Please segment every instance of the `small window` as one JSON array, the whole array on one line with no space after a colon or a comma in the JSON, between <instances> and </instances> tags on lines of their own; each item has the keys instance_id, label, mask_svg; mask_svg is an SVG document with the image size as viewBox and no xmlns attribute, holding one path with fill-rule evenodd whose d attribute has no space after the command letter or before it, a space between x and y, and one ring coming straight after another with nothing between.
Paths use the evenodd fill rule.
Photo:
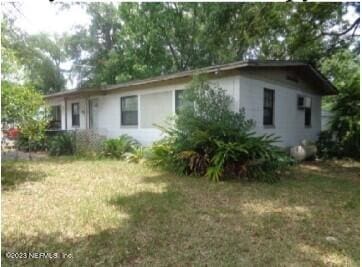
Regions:
<instances>
[{"instance_id":1,"label":"small window","mask_svg":"<svg viewBox=\"0 0 362 267\"><path fill-rule=\"evenodd\" d=\"M138 96L128 96L126 97L121 97L121 125L124 126L137 126L138 124Z\"/></svg>"},{"instance_id":2,"label":"small window","mask_svg":"<svg viewBox=\"0 0 362 267\"><path fill-rule=\"evenodd\" d=\"M304 97L299 95L298 94L297 103L298 109L304 109Z\"/></svg>"},{"instance_id":3,"label":"small window","mask_svg":"<svg viewBox=\"0 0 362 267\"><path fill-rule=\"evenodd\" d=\"M263 125L268 126L273 126L274 124L274 100L275 102L274 95L274 90L264 88L264 102L263 121Z\"/></svg>"},{"instance_id":4,"label":"small window","mask_svg":"<svg viewBox=\"0 0 362 267\"><path fill-rule=\"evenodd\" d=\"M304 109L305 115L305 119L304 123L306 127L310 127L311 125L311 107L305 107L305 111Z\"/></svg>"},{"instance_id":5,"label":"small window","mask_svg":"<svg viewBox=\"0 0 362 267\"><path fill-rule=\"evenodd\" d=\"M184 90L176 90L175 93L175 109L176 113L178 112L183 103L182 94L183 96Z\"/></svg>"},{"instance_id":6,"label":"small window","mask_svg":"<svg viewBox=\"0 0 362 267\"><path fill-rule=\"evenodd\" d=\"M61 106L59 105L55 106L52 106L50 111L51 119L49 123L49 128L52 129L61 129Z\"/></svg>"},{"instance_id":7,"label":"small window","mask_svg":"<svg viewBox=\"0 0 362 267\"><path fill-rule=\"evenodd\" d=\"M72 126L80 126L80 118L79 103L72 103Z\"/></svg>"}]
</instances>

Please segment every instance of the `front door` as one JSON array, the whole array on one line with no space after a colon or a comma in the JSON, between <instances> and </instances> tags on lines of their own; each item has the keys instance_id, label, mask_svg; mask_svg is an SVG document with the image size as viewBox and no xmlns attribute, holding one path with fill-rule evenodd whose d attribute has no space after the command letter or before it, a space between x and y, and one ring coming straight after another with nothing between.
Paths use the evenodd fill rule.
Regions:
<instances>
[{"instance_id":1,"label":"front door","mask_svg":"<svg viewBox=\"0 0 362 267\"><path fill-rule=\"evenodd\" d=\"M89 128L92 129L97 129L98 127L98 99L90 99L89 102Z\"/></svg>"}]
</instances>

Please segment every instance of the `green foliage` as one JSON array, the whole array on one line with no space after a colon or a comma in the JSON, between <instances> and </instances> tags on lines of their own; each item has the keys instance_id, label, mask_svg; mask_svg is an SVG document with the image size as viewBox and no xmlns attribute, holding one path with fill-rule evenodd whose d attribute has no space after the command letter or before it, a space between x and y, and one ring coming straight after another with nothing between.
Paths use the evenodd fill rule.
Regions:
<instances>
[{"instance_id":1,"label":"green foliage","mask_svg":"<svg viewBox=\"0 0 362 267\"><path fill-rule=\"evenodd\" d=\"M93 68L73 68L76 73L82 72L83 80L80 84L87 86L113 83L142 78L244 59L286 59L307 60L318 66L321 60L341 49L359 45L359 37L351 35L359 24L343 19L349 6L354 5L358 15L359 4L345 3L311 3L307 4L289 3L171 3L127 3L117 4L94 3L84 4L85 8L91 19L90 27L79 27L77 32L66 40L68 56L76 63L89 65ZM89 57L82 57L82 51L87 53ZM330 29L344 29L339 32Z\"/></svg>"},{"instance_id":2,"label":"green foliage","mask_svg":"<svg viewBox=\"0 0 362 267\"><path fill-rule=\"evenodd\" d=\"M75 148L74 133L59 133L54 136L49 138L48 151L49 155L53 156L68 155L73 155L75 152Z\"/></svg>"},{"instance_id":3,"label":"green foliage","mask_svg":"<svg viewBox=\"0 0 362 267\"><path fill-rule=\"evenodd\" d=\"M11 80L18 76L44 93L58 91L65 87L64 73L59 64L70 60L74 63L71 70L71 78L78 78L78 86L83 87L110 84L184 70L245 59L286 59L307 60L316 65L340 50L354 47L357 52L359 45L359 38L354 34L359 25L359 16L353 21L344 18L348 11L355 10L355 15L359 15L359 3L311 3L307 4L289 3L166 3L75 3L68 5L62 5L60 12L75 5L81 5L90 17L90 25L79 25L72 34L61 36L48 36L44 34L29 35L15 27L13 13L5 14L2 23L2 79ZM16 3L9 3L7 7L16 11Z\"/></svg>"},{"instance_id":4,"label":"green foliage","mask_svg":"<svg viewBox=\"0 0 362 267\"><path fill-rule=\"evenodd\" d=\"M46 136L43 136L37 140L34 140L29 143L28 137L23 135L21 132L16 140L16 146L18 150L29 152L29 148L31 152L32 151L43 151L47 150L48 145L47 144L47 140Z\"/></svg>"},{"instance_id":5,"label":"green foliage","mask_svg":"<svg viewBox=\"0 0 362 267\"><path fill-rule=\"evenodd\" d=\"M336 139L333 135L333 133L329 130L325 130L327 131L322 131L319 135L319 137L317 143L316 142L317 148L317 153L318 157L323 158L341 157L342 155L341 147L336 145Z\"/></svg>"},{"instance_id":6,"label":"green foliage","mask_svg":"<svg viewBox=\"0 0 362 267\"><path fill-rule=\"evenodd\" d=\"M271 182L277 180L279 172L290 163L286 154L273 144L279 140L271 135L256 136L251 130L253 124L251 120L246 120L243 111L235 112L231 110L233 106L232 99L220 88L214 87L204 80L197 77L183 95L183 104L170 127L161 129L166 133L166 137L152 147L153 154L149 159L155 165L188 175L206 175L212 180L218 182L221 178L234 177L242 177Z\"/></svg>"},{"instance_id":7,"label":"green foliage","mask_svg":"<svg viewBox=\"0 0 362 267\"><path fill-rule=\"evenodd\" d=\"M33 87L29 86L23 86L8 82L4 81L2 83L1 97L2 99L1 103L2 119L9 122L15 122L21 124L32 118L37 117L40 108L45 105L42 95L36 91Z\"/></svg>"},{"instance_id":8,"label":"green foliage","mask_svg":"<svg viewBox=\"0 0 362 267\"><path fill-rule=\"evenodd\" d=\"M28 146L31 152L32 143L41 142L44 138L45 130L48 122L44 100L42 95L33 88L28 86L21 86L6 82L2 82L2 87L1 94L2 100L1 104L3 121L10 122L15 122L21 130L22 137L28 139ZM31 157L30 153L28 157Z\"/></svg>"},{"instance_id":9,"label":"green foliage","mask_svg":"<svg viewBox=\"0 0 362 267\"><path fill-rule=\"evenodd\" d=\"M359 57L355 57L351 51L345 50L338 53L329 59L324 61L323 65L323 69L333 80L339 91L338 95L327 101L326 108L330 109L333 116L330 125L329 132L321 133L319 143L320 154L325 157L351 157L359 160L360 142L359 144L360 136L360 80Z\"/></svg>"},{"instance_id":10,"label":"green foliage","mask_svg":"<svg viewBox=\"0 0 362 267\"><path fill-rule=\"evenodd\" d=\"M121 135L119 138L115 139L108 139L104 141L103 145L102 156L119 159L123 159L126 157L127 153L134 151L135 149L138 145L137 141L135 140L131 137L127 135Z\"/></svg>"},{"instance_id":11,"label":"green foliage","mask_svg":"<svg viewBox=\"0 0 362 267\"><path fill-rule=\"evenodd\" d=\"M131 152L127 152L125 153L125 157L127 161L128 162L135 163L139 163L143 161L145 156L145 148L144 148L140 146L134 146Z\"/></svg>"},{"instance_id":12,"label":"green foliage","mask_svg":"<svg viewBox=\"0 0 362 267\"><path fill-rule=\"evenodd\" d=\"M59 91L64 88L66 82L64 76L60 67L60 63L65 61L65 54L62 48L63 44L61 38L55 37L51 38L45 34L28 35L14 25L14 19L7 14L4 14L1 26L2 30L1 41L2 45L1 49L2 59L2 81L21 81L24 83L29 84L37 90L43 93L49 93Z\"/></svg>"}]
</instances>

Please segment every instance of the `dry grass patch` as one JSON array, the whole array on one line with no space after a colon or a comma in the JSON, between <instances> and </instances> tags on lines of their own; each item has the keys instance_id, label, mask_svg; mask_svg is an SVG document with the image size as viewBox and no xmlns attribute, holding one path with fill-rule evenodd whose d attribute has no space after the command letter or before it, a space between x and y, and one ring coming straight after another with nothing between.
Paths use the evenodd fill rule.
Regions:
<instances>
[{"instance_id":1,"label":"dry grass patch","mask_svg":"<svg viewBox=\"0 0 362 267\"><path fill-rule=\"evenodd\" d=\"M110 160L94 161L65 159L26 162L3 162L2 223L2 260L4 265L43 264L50 262L56 265L77 266L116 265L132 266L137 265L210 265L241 265L248 266L271 265L314 266L318 265L359 266L359 177L358 164L351 162L339 162L311 163L297 166L277 184L223 182L215 184L203 178L180 177L150 169L145 166ZM37 260L18 260L6 258L4 254L8 252L55 252L72 253L72 259Z\"/></svg>"}]
</instances>

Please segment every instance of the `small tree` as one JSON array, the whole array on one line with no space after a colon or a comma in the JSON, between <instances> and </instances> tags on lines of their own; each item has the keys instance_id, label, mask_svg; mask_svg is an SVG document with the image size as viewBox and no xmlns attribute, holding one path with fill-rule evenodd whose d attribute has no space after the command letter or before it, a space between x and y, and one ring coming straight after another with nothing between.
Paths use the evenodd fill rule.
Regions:
<instances>
[{"instance_id":1,"label":"small tree","mask_svg":"<svg viewBox=\"0 0 362 267\"><path fill-rule=\"evenodd\" d=\"M28 139L29 151L29 157L31 160L31 146L32 142L39 140L44 136L44 132L48 122L45 104L42 95L33 88L29 86L15 85L8 82L2 82L2 90L1 92L2 100L1 104L3 120L16 123L21 130L22 135Z\"/></svg>"}]
</instances>

